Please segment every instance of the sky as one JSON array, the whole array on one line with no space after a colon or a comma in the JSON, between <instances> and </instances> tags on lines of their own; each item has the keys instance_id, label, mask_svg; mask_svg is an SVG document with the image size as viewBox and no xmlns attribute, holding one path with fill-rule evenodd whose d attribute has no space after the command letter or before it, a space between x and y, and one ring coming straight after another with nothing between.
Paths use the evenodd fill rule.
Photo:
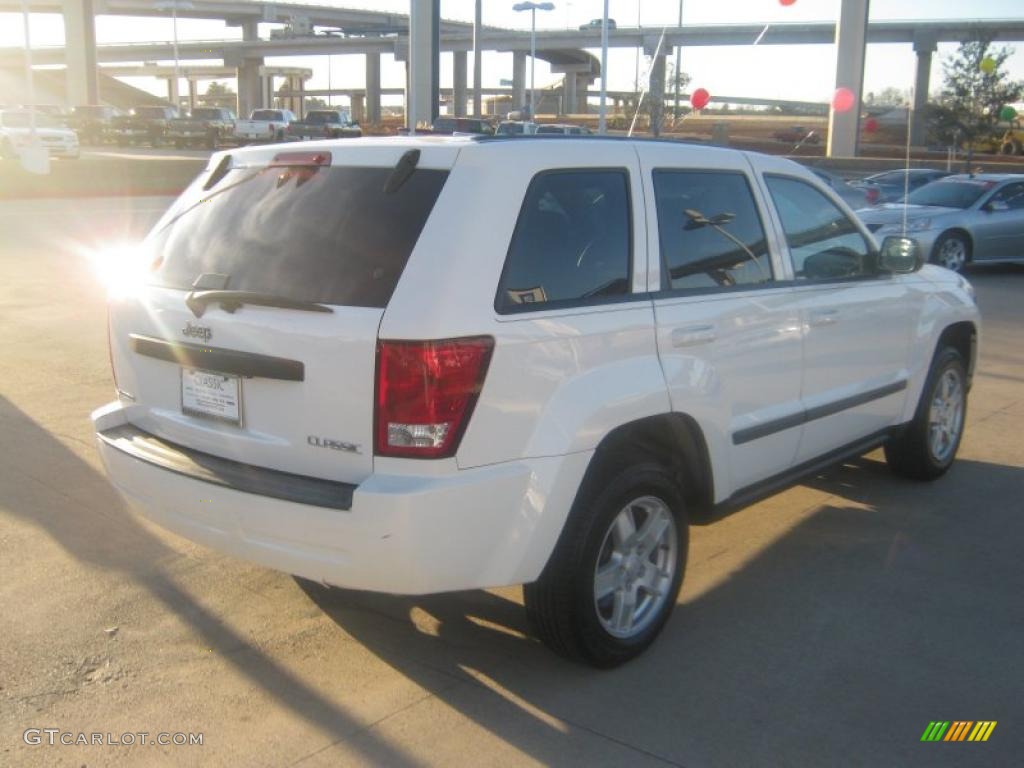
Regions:
<instances>
[{"instance_id":1,"label":"sky","mask_svg":"<svg viewBox=\"0 0 1024 768\"><path fill-rule=\"evenodd\" d=\"M701 87L720 95L828 101L835 87L835 52L833 44L794 46L699 47L682 50L682 69L692 76L691 87ZM841 0L797 0L787 7L775 0L684 0L683 24L746 23L752 24L836 20ZM1024 0L874 0L871 6L871 20L1024 18ZM869 45L866 59L864 93L889 87L908 89L913 85L915 57L909 44ZM365 82L362 56L268 58L267 63L310 67L315 71L308 88L345 87L361 87ZM98 42L131 42L172 39L171 20L113 17L99 17L96 25ZM660 27L677 23L677 0L609 0L609 16L622 26ZM602 14L602 0L554 0L555 10L536 14L538 29L574 28ZM633 89L637 68L644 80L650 60L632 50L612 49L609 54L609 89L618 90ZM484 23L503 27L529 29L529 14L512 11L513 0L484 0ZM179 40L238 38L239 31L217 22L183 19L178 22ZM58 15L33 15L32 45L60 45L63 41L63 23ZM497 85L499 80L511 78L512 54L493 52L483 54L484 85ZM313 0L328 5L407 13L408 0ZM13 14L0 14L0 46L24 46L20 18ZM474 0L442 0L441 13L445 19L472 21ZM386 87L404 86L404 67L385 55L382 59L382 84ZM942 44L933 60L932 90L941 84L941 60L955 51L955 44ZM1020 44L1006 65L1012 77L1024 80L1024 44ZM538 61L535 74L538 88L556 82L561 76L551 74L545 62ZM451 56L442 54L441 78L443 87L451 84ZM165 87L149 77L129 81L162 95ZM262 24L261 35L268 36L270 27ZM287 2L278 2L279 11L286 8Z\"/></svg>"}]
</instances>

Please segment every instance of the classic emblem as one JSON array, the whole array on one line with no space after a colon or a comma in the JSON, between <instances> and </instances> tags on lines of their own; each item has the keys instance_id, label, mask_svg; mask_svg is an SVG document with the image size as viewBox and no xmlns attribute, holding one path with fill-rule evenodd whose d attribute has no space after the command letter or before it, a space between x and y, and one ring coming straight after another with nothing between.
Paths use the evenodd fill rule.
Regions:
<instances>
[{"instance_id":1,"label":"classic emblem","mask_svg":"<svg viewBox=\"0 0 1024 768\"><path fill-rule=\"evenodd\" d=\"M351 453L360 454L359 445L351 443L313 435L307 436L307 443L313 447L324 448Z\"/></svg>"},{"instance_id":2,"label":"classic emblem","mask_svg":"<svg viewBox=\"0 0 1024 768\"><path fill-rule=\"evenodd\" d=\"M187 337L200 339L205 342L209 342L212 337L212 330L208 327L198 325L194 325L190 322L187 322L185 327L182 330L182 334Z\"/></svg>"}]
</instances>

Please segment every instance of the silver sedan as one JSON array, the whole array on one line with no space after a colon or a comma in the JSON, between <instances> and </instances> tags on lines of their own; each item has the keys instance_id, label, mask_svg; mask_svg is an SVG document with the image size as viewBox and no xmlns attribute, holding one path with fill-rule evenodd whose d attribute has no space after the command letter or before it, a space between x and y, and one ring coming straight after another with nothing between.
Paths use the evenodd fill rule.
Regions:
<instances>
[{"instance_id":1,"label":"silver sedan","mask_svg":"<svg viewBox=\"0 0 1024 768\"><path fill-rule=\"evenodd\" d=\"M881 239L890 235L905 235L915 240L930 262L958 271L968 262L999 261L1024 261L1024 174L978 174L950 176L923 186L909 195L906 203L892 203L857 212L869 229Z\"/></svg>"}]
</instances>

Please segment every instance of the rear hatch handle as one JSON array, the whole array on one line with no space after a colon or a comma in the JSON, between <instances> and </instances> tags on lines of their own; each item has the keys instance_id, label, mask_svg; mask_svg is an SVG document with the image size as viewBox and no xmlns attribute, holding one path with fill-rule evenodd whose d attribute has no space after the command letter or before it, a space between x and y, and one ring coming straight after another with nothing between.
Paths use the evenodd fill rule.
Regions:
<instances>
[{"instance_id":1,"label":"rear hatch handle","mask_svg":"<svg viewBox=\"0 0 1024 768\"><path fill-rule=\"evenodd\" d=\"M237 290L192 290L184 301L195 317L201 317L209 304L219 304L226 312L233 313L244 305L271 307L323 313L333 313L333 309L326 305L310 301L294 299L257 292Z\"/></svg>"}]
</instances>

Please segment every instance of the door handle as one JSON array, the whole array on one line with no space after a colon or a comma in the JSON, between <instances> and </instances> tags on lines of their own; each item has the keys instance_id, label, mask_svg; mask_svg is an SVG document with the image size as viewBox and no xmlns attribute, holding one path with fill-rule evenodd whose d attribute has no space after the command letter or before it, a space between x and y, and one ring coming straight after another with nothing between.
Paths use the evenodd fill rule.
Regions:
<instances>
[{"instance_id":1,"label":"door handle","mask_svg":"<svg viewBox=\"0 0 1024 768\"><path fill-rule=\"evenodd\" d=\"M672 346L677 348L698 345L713 342L716 338L716 334L714 325L706 324L708 325L696 325L676 328L671 331L671 340Z\"/></svg>"},{"instance_id":2,"label":"door handle","mask_svg":"<svg viewBox=\"0 0 1024 768\"><path fill-rule=\"evenodd\" d=\"M824 309L820 310L815 310L810 313L809 324L812 326L822 326L834 324L838 322L839 312L837 309Z\"/></svg>"}]
</instances>

